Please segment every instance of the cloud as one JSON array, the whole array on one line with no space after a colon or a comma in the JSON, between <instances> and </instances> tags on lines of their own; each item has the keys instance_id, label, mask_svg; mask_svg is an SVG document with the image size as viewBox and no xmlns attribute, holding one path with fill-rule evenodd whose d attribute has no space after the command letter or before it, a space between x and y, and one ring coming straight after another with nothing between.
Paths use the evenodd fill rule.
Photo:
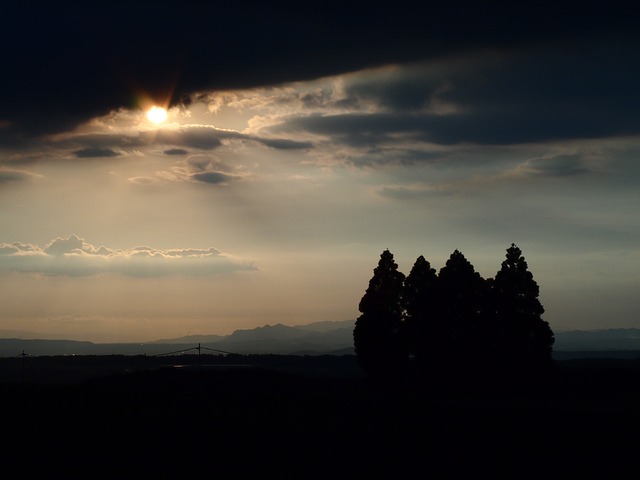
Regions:
<instances>
[{"instance_id":1,"label":"cloud","mask_svg":"<svg viewBox=\"0 0 640 480\"><path fill-rule=\"evenodd\" d=\"M376 192L381 196L397 200L405 200L465 194L482 191L492 191L499 187L509 186L521 186L526 183L537 184L542 188L543 182L555 179L573 181L575 177L600 173L606 158L599 154L587 151L576 151L569 153L551 153L521 161L512 167L494 166L495 172L478 173L474 174L470 172L458 178L437 182L418 181L414 179L406 184L392 184L379 187Z\"/></svg>"},{"instance_id":2,"label":"cloud","mask_svg":"<svg viewBox=\"0 0 640 480\"><path fill-rule=\"evenodd\" d=\"M233 147L233 142L249 143L249 142L280 150L308 149L312 146L310 142L278 137L246 134L235 130L219 128L210 125L190 124L177 124L155 129L144 128L130 119L128 124L119 126L118 132L99 122L86 128L96 129L96 125L103 129L103 133L81 131L58 135L48 139L41 139L37 145L42 148L46 147L64 151L69 151L78 158L110 158L152 146L171 146L161 152L169 156L186 156L193 150L203 152L211 152L225 145Z\"/></svg>"},{"instance_id":3,"label":"cloud","mask_svg":"<svg viewBox=\"0 0 640 480\"><path fill-rule=\"evenodd\" d=\"M191 174L190 178L198 182L199 182L217 185L221 184L223 185L229 182L237 179L237 177L220 172L212 171L205 171Z\"/></svg>"},{"instance_id":4,"label":"cloud","mask_svg":"<svg viewBox=\"0 0 640 480\"><path fill-rule=\"evenodd\" d=\"M223 186L236 181L242 180L247 173L243 171L242 167L236 166L232 167L223 162L216 159L207 154L190 155L189 158L176 162L173 167L167 170L157 171L155 177L140 176L128 178L129 182L141 186L152 186L170 182L201 183L212 185L219 185Z\"/></svg>"},{"instance_id":5,"label":"cloud","mask_svg":"<svg viewBox=\"0 0 640 480\"><path fill-rule=\"evenodd\" d=\"M410 185L390 185L384 186L378 189L378 194L384 197L396 200L406 200L436 196L446 196L454 194L456 192L448 185L431 185L420 183L415 183Z\"/></svg>"},{"instance_id":6,"label":"cloud","mask_svg":"<svg viewBox=\"0 0 640 480\"><path fill-rule=\"evenodd\" d=\"M136 177L132 177L128 178L128 182L138 186L145 187L150 187L159 185L163 181L157 178L149 177L138 176Z\"/></svg>"},{"instance_id":7,"label":"cloud","mask_svg":"<svg viewBox=\"0 0 640 480\"><path fill-rule=\"evenodd\" d=\"M0 255L11 255L32 254L36 254L40 252L40 250L37 246L30 244L26 244L19 242L12 243L0 243Z\"/></svg>"},{"instance_id":8,"label":"cloud","mask_svg":"<svg viewBox=\"0 0 640 480\"><path fill-rule=\"evenodd\" d=\"M108 148L88 147L73 152L76 157L81 158L93 158L110 157L114 157L120 154Z\"/></svg>"},{"instance_id":9,"label":"cloud","mask_svg":"<svg viewBox=\"0 0 640 480\"><path fill-rule=\"evenodd\" d=\"M0 243L0 270L41 274L53 276L91 276L105 274L118 274L135 277L155 277L169 275L211 275L241 271L256 270L255 263L224 254L212 247L206 248L160 249L144 246L124 250L92 245L76 235L71 235L65 238L58 237L42 248L37 245L18 242L10 243Z\"/></svg>"},{"instance_id":10,"label":"cloud","mask_svg":"<svg viewBox=\"0 0 640 480\"><path fill-rule=\"evenodd\" d=\"M570 154L548 155L527 160L524 164L519 165L515 170L514 173L522 175L553 177L568 177L586 174L593 171L584 155L577 153Z\"/></svg>"},{"instance_id":11,"label":"cloud","mask_svg":"<svg viewBox=\"0 0 640 480\"><path fill-rule=\"evenodd\" d=\"M84 252L89 253L94 253L92 245L87 244L81 239L75 235L72 235L67 238L61 238L59 237L53 240L44 248L43 252L49 255L80 254Z\"/></svg>"},{"instance_id":12,"label":"cloud","mask_svg":"<svg viewBox=\"0 0 640 480\"><path fill-rule=\"evenodd\" d=\"M4 168L0 168L0 185L5 184L27 181L33 179L42 177L41 175L35 174L27 171L21 170L16 170Z\"/></svg>"},{"instance_id":13,"label":"cloud","mask_svg":"<svg viewBox=\"0 0 640 480\"><path fill-rule=\"evenodd\" d=\"M191 153L240 153L249 144L285 151L300 151L308 163L318 162L349 163L360 166L378 166L386 163L405 164L433 162L435 147L504 146L635 135L640 134L640 120L635 113L640 107L640 94L636 86L640 78L640 45L632 40L604 38L600 41L572 40L559 45L542 44L524 47L469 51L421 62L391 65L274 86L219 92L200 92L191 96L190 103L207 102L211 108L190 124L169 124L153 129L145 123L137 123L130 112L121 112L129 121L126 130L115 113L99 122L102 129L69 133L40 146L68 150L78 157L110 157L138 150L146 155L151 147L173 157L187 156ZM221 183L220 169L209 169L210 175L192 170L179 178L210 183ZM232 118L229 123L234 129L202 124ZM188 121L190 113L185 105L175 118Z\"/></svg>"},{"instance_id":14,"label":"cloud","mask_svg":"<svg viewBox=\"0 0 640 480\"><path fill-rule=\"evenodd\" d=\"M314 90L316 83L307 86L314 101L300 103L306 92L291 91L282 115L267 115L254 121L256 133L278 135L291 138L313 138L315 148L353 148L363 152L386 148L403 149L408 143L416 152L415 145L511 145L623 136L640 134L640 120L636 113L640 108L640 93L635 86L640 79L640 42L627 39L616 41L605 39L600 42L579 41L502 51L480 51L441 60L362 71L327 80L325 84L333 87L320 91ZM280 105L288 93L282 89ZM277 110L278 103L273 101L270 108Z\"/></svg>"},{"instance_id":15,"label":"cloud","mask_svg":"<svg viewBox=\"0 0 640 480\"><path fill-rule=\"evenodd\" d=\"M210 150L218 148L222 145L222 139L238 137L239 133L218 129L210 126L191 125L178 128L162 128L157 130L140 133L143 143L163 144L189 147L201 150Z\"/></svg>"},{"instance_id":16,"label":"cloud","mask_svg":"<svg viewBox=\"0 0 640 480\"><path fill-rule=\"evenodd\" d=\"M353 75L347 78L338 98L334 102L335 107L349 110L415 113L419 112L434 111L435 107L442 108L438 102L443 93L448 89L451 77L459 75L469 68L468 62L472 59L466 57L462 59L454 59L446 61L436 61L423 64L413 64L402 66L391 66L380 69L367 71L359 75Z\"/></svg>"},{"instance_id":17,"label":"cloud","mask_svg":"<svg viewBox=\"0 0 640 480\"><path fill-rule=\"evenodd\" d=\"M189 152L187 150L178 148L171 148L173 149L168 149L163 152L165 155L174 156L172 155L180 156L187 155Z\"/></svg>"},{"instance_id":18,"label":"cloud","mask_svg":"<svg viewBox=\"0 0 640 480\"><path fill-rule=\"evenodd\" d=\"M568 40L560 44L551 43L451 52L444 56L413 63L402 63L272 86L216 92L202 91L194 93L187 103L208 102L210 109L191 124L167 124L159 128L135 122L129 110L121 114L130 117L127 129L118 129L102 118L100 131L69 133L40 146L64 149L78 157L110 157L138 151L145 155L160 151L167 155L177 157L198 153L244 155L249 144L305 155L306 164L348 163L362 167L433 162L443 149L521 145L636 135L640 134L640 120L635 113L640 107L640 94L636 86L640 78L640 43L634 39L606 37L600 40ZM164 178L220 184L233 178L222 176L237 173L210 167L206 172L192 169L182 173L163 171ZM230 118L229 123L234 129L201 124ZM176 118L189 121L188 106L183 106ZM141 177L152 178L148 173L136 172L134 183L144 183ZM122 126L112 114L114 125Z\"/></svg>"},{"instance_id":19,"label":"cloud","mask_svg":"<svg viewBox=\"0 0 640 480\"><path fill-rule=\"evenodd\" d=\"M313 145L309 142L284 138L262 137L258 135L251 135L233 130L217 128L209 125L191 125L187 124L174 128L166 128L140 133L140 144L165 144L205 151L217 149L222 146L224 142L240 141L245 142L255 142L271 148L284 150L307 149ZM163 151L168 155L185 155L189 152L183 148L173 148Z\"/></svg>"},{"instance_id":20,"label":"cloud","mask_svg":"<svg viewBox=\"0 0 640 480\"><path fill-rule=\"evenodd\" d=\"M313 144L310 142L302 141L298 141L283 139L276 139L258 138L257 141L262 144L271 148L282 150L286 150L307 149L312 148Z\"/></svg>"},{"instance_id":21,"label":"cloud","mask_svg":"<svg viewBox=\"0 0 640 480\"><path fill-rule=\"evenodd\" d=\"M0 120L13 137L67 131L90 119L131 104L136 95L159 102L169 99L175 102L195 92L243 88L316 78L380 65L440 57L456 52L486 47L496 48L590 36L596 38L635 32L634 12L611 5L606 9L582 2L543 2L527 7L502 5L493 9L477 2L431 3L424 15L416 14L414 3L401 2L388 9L363 9L360 5L332 2L320 11L313 5L279 6L262 2L215 4L204 2L167 0L151 10L146 3L136 4L118 2L63 8L53 5L33 5L14 2L3 10L4 27L0 33L4 70L13 73L0 78ZM217 19L215 28L211 28L211 19ZM168 25L172 28L158 29L157 25ZM118 25L117 35L113 34L113 25ZM46 86L41 75L46 70Z\"/></svg>"}]
</instances>

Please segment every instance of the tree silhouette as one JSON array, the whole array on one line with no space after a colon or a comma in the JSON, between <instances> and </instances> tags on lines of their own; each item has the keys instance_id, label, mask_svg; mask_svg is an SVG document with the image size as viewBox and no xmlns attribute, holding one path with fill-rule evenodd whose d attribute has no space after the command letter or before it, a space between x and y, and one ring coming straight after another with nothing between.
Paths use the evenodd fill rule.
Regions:
<instances>
[{"instance_id":1,"label":"tree silhouette","mask_svg":"<svg viewBox=\"0 0 640 480\"><path fill-rule=\"evenodd\" d=\"M398 267L391 252L388 249L382 252L378 265L374 270L374 274L365 293L360 302L359 307L361 314L356 321L353 334L355 351L361 366L371 374L379 374L389 371L397 370L406 356L399 334L403 317L402 291L405 275L398 271Z\"/></svg>"},{"instance_id":2,"label":"tree silhouette","mask_svg":"<svg viewBox=\"0 0 640 480\"><path fill-rule=\"evenodd\" d=\"M466 369L480 360L485 347L484 340L487 335L483 322L484 318L484 306L487 290L487 283L475 270L473 266L460 251L455 250L439 272L438 279L438 320L442 333L441 352L448 365L455 370Z\"/></svg>"},{"instance_id":3,"label":"tree silhouette","mask_svg":"<svg viewBox=\"0 0 640 480\"><path fill-rule=\"evenodd\" d=\"M409 275L405 279L388 249L384 251L359 305L360 315L356 322L353 334L355 351L361 366L370 374L403 377L408 373L416 372L421 381L428 380L434 385L449 386L461 380L468 386L495 385L506 380L526 381L543 378L530 374L545 373L552 364L553 333L548 323L540 317L545 312L538 298L539 289L519 248L512 244L495 278L484 280L460 251L455 250L438 273L423 256L418 257Z\"/></svg>"},{"instance_id":4,"label":"tree silhouette","mask_svg":"<svg viewBox=\"0 0 640 480\"><path fill-rule=\"evenodd\" d=\"M500 360L504 362L508 361L517 366L543 366L551 360L552 347L554 342L554 335L548 323L541 318L544 309L538 298L539 288L530 271L521 250L513 243L507 250L506 258L502 263L500 270L490 282L491 290L491 310L496 333L495 348Z\"/></svg>"},{"instance_id":5,"label":"tree silhouette","mask_svg":"<svg viewBox=\"0 0 640 480\"><path fill-rule=\"evenodd\" d=\"M438 278L435 270L423 256L419 256L404 283L404 296L405 318L404 327L402 332L408 355L415 358L416 364L421 367L429 366L438 355L438 348L442 342L442 333L438 327L438 303L437 284Z\"/></svg>"}]
</instances>

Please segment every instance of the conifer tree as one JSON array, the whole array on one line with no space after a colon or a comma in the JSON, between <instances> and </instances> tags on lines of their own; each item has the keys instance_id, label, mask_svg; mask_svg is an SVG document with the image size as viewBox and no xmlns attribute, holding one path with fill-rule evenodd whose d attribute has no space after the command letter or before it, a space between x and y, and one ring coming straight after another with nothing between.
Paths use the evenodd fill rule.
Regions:
<instances>
[{"instance_id":1,"label":"conifer tree","mask_svg":"<svg viewBox=\"0 0 640 480\"><path fill-rule=\"evenodd\" d=\"M539 294L539 287L535 281L521 250L513 243L507 250L506 259L502 262L501 269L490 283L492 312L497 333L497 352L503 361L533 366L537 365L541 366L550 361L554 339L554 335L548 323L541 318L545 310L538 298Z\"/></svg>"},{"instance_id":2,"label":"conifer tree","mask_svg":"<svg viewBox=\"0 0 640 480\"><path fill-rule=\"evenodd\" d=\"M404 283L404 294L405 318L403 334L409 355L415 357L416 363L422 367L432 363L434 354L442 340L437 328L437 272L423 256L419 256Z\"/></svg>"},{"instance_id":3,"label":"conifer tree","mask_svg":"<svg viewBox=\"0 0 640 480\"><path fill-rule=\"evenodd\" d=\"M455 250L439 272L438 277L438 307L439 329L442 333L441 337L440 352L444 358L449 357L448 364L457 369L465 369L470 365L477 361L485 348L485 338L487 334L483 321L484 317L484 305L487 288L486 282L475 270L473 266L460 251Z\"/></svg>"},{"instance_id":4,"label":"conifer tree","mask_svg":"<svg viewBox=\"0 0 640 480\"><path fill-rule=\"evenodd\" d=\"M401 343L399 333L403 316L402 294L404 278L404 274L400 272L392 254L388 249L381 254L379 264L374 270L374 274L365 293L360 302L359 307L361 314L356 321L353 334L355 351L361 366L371 374L376 374L396 370L406 356Z\"/></svg>"}]
</instances>

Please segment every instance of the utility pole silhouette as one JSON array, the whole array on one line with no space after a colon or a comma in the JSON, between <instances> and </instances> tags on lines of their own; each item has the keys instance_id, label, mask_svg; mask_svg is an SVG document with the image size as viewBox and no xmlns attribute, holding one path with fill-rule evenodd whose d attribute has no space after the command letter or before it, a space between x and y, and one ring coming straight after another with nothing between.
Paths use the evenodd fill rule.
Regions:
<instances>
[{"instance_id":1,"label":"utility pole silhouette","mask_svg":"<svg viewBox=\"0 0 640 480\"><path fill-rule=\"evenodd\" d=\"M27 365L35 378L35 374L32 368L30 363L29 363L27 358L31 356L28 354L23 350L21 354L17 355L22 358L22 382L26 384L26 366L27 368Z\"/></svg>"},{"instance_id":2,"label":"utility pole silhouette","mask_svg":"<svg viewBox=\"0 0 640 480\"><path fill-rule=\"evenodd\" d=\"M193 347L182 350L171 352L154 355L155 357L170 356L184 354L190 351L196 350L198 352L197 357L198 358L197 362L198 370L201 370L202 366L202 360L201 358L202 350L206 350L227 355L228 354L232 354L232 352L223 351L221 350L204 347L200 343L195 347Z\"/></svg>"}]
</instances>

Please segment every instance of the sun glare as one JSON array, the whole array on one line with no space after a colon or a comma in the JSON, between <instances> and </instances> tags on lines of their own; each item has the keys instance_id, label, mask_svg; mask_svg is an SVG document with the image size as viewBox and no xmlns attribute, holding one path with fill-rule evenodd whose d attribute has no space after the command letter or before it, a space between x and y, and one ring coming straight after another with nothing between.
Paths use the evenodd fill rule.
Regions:
<instances>
[{"instance_id":1,"label":"sun glare","mask_svg":"<svg viewBox=\"0 0 640 480\"><path fill-rule=\"evenodd\" d=\"M167 117L167 113L166 109L157 106L153 106L147 111L146 116L149 121L155 124L159 124L165 121Z\"/></svg>"}]
</instances>

